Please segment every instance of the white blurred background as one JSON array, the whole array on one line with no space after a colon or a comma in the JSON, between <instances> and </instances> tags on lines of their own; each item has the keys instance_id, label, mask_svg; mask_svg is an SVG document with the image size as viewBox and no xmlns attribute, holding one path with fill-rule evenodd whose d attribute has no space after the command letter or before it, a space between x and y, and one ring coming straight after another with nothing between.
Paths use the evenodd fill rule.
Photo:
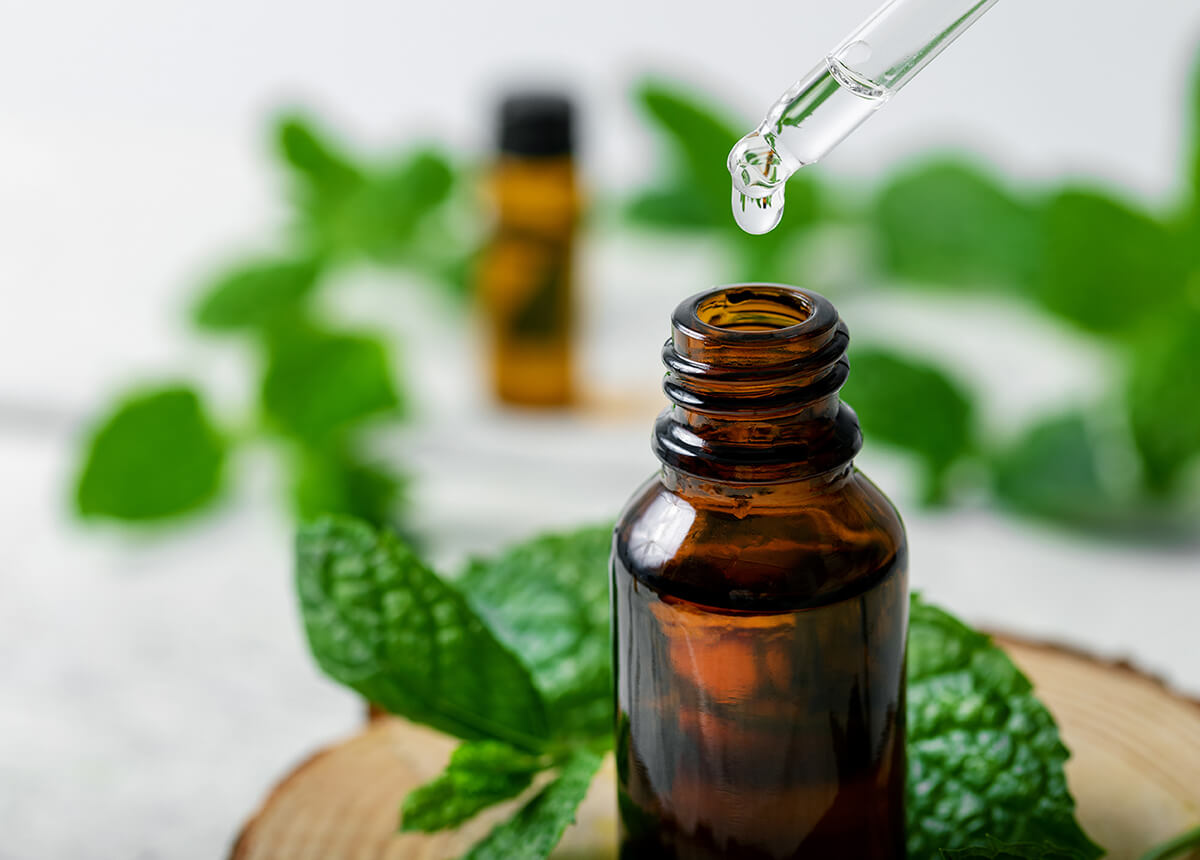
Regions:
<instances>
[{"instance_id":1,"label":"white blurred background","mask_svg":"<svg viewBox=\"0 0 1200 860\"><path fill-rule=\"evenodd\" d=\"M741 111L748 123L876 5L874 0L745 4L515 0L506 3L50 2L7 1L0 15L0 557L0 858L209 858L221 855L273 780L309 751L352 730L362 715L354 697L316 675L298 627L290 589L290 520L275 502L277 475L249 453L229 506L173 532L144 534L76 525L67 503L85 421L133 379L188 374L231 402L241 394L240 358L187 332L182 313L198 280L284 219L280 183L266 144L266 119L283 106L311 106L365 148L419 135L486 154L491 143L494 97L512 82L549 82L578 92L584 117L583 160L591 185L613 192L647 179L653 147L628 98L633 79L650 70L695 83ZM345 310L406 335L405 372L416 392L420 418L393 442L418 472L416 523L445 562L546 526L609 518L653 465L647 444L659 377L658 350L674 303L708 285L704 248L616 232L594 238L584 254L586 364L609 389L628 392L626 411L601 421L532 419L486 411L471 341L436 299L380 299L365 271ZM1137 4L1002 2L818 170L864 179L930 146L968 148L1024 177L1089 176L1162 202L1178 194L1187 76L1200 39L1200 8L1191 0L1145 0ZM1192 627L1200 598L1200 554L1192 550L1097 544L987 511L920 512L904 463L869 450L861 462L908 512L916 587L975 622L1123 656L1200 695L1200 650ZM1105 368L1086 342L1012 309L994 308L985 329L947 338L958 362L989 391L989 411L1001 416L1085 390ZM841 307L852 328L885 335L899 321L951 327L964 311L901 304Z\"/></svg>"}]
</instances>

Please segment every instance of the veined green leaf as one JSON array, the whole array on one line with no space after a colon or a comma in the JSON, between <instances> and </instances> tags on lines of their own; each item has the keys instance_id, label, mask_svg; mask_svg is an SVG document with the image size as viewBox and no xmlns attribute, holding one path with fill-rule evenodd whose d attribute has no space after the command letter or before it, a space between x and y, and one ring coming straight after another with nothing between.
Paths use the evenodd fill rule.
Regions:
<instances>
[{"instance_id":1,"label":"veined green leaf","mask_svg":"<svg viewBox=\"0 0 1200 860\"><path fill-rule=\"evenodd\" d=\"M611 660L609 639L608 562L612 537L611 525L543 536L515 546L493 559L472 561L457 582L498 638L511 648L532 672L535 682L546 699L556 734L572 738L606 736L612 731Z\"/></svg>"},{"instance_id":2,"label":"veined green leaf","mask_svg":"<svg viewBox=\"0 0 1200 860\"><path fill-rule=\"evenodd\" d=\"M302 616L312 652L324 672L389 711L468 740L497 739L526 750L538 750L546 741L549 729L545 705L527 670L510 650L496 638L455 588L443 582L391 533L345 517L323 517L301 528L297 538L297 585Z\"/></svg>"},{"instance_id":3,"label":"veined green leaf","mask_svg":"<svg viewBox=\"0 0 1200 860\"><path fill-rule=\"evenodd\" d=\"M401 829L407 831L434 831L456 827L488 807L517 796L531 784L534 776L547 765L543 758L497 741L465 741L455 750L445 771L434 780L409 793L403 801Z\"/></svg>"},{"instance_id":4,"label":"veined green leaf","mask_svg":"<svg viewBox=\"0 0 1200 860\"><path fill-rule=\"evenodd\" d=\"M574 821L577 808L586 794L601 760L596 753L583 749L576 749L561 765L557 778L540 792L510 819L498 825L464 856L464 860L541 860L549 855L561 838L567 826Z\"/></svg>"},{"instance_id":5,"label":"veined green leaf","mask_svg":"<svg viewBox=\"0 0 1200 860\"><path fill-rule=\"evenodd\" d=\"M1104 853L1087 837L1074 818L1075 803L1067 787L1063 766L1069 755L1051 715L1033 694L1030 682L992 641L940 610L914 598L910 623L908 662L908 789L909 857L934 857L939 849L963 849L982 844L992 837L1012 843L1056 844L1060 851L1077 852L1078 860L1093 860Z\"/></svg>"}]
</instances>

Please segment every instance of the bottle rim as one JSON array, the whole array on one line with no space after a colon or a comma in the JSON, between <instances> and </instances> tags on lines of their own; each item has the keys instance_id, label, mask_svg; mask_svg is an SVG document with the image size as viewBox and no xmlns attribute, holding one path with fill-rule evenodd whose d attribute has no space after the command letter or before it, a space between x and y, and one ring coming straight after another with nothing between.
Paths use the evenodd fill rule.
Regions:
<instances>
[{"instance_id":1,"label":"bottle rim","mask_svg":"<svg viewBox=\"0 0 1200 860\"><path fill-rule=\"evenodd\" d=\"M672 341L677 354L686 358L697 358L715 348L788 348L802 352L819 349L837 328L840 320L834 305L822 295L802 288L770 283L741 283L718 286L692 296L678 305L672 316Z\"/></svg>"}]
</instances>

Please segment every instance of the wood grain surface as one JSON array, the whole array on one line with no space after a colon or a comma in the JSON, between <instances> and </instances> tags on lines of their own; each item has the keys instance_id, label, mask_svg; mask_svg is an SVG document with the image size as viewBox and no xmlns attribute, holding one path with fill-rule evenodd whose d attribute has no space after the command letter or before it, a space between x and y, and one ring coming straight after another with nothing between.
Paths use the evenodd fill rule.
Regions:
<instances>
[{"instance_id":1,"label":"wood grain surface","mask_svg":"<svg viewBox=\"0 0 1200 860\"><path fill-rule=\"evenodd\" d=\"M999 642L1033 681L1041 698L1055 715L1073 755L1067 770L1084 828L1118 860L1135 860L1146 848L1200 822L1200 704L1172 694L1161 683L1124 665L1099 661L1068 650L997 637ZM489 811L456 832L425 835L396 833L399 804L407 791L439 773L456 743L450 738L392 717L372 721L361 733L308 759L278 784L240 834L231 855L234 860L432 860L455 857L518 804L518 800ZM615 856L615 805L614 768L609 758L554 857L599 860Z\"/></svg>"}]
</instances>

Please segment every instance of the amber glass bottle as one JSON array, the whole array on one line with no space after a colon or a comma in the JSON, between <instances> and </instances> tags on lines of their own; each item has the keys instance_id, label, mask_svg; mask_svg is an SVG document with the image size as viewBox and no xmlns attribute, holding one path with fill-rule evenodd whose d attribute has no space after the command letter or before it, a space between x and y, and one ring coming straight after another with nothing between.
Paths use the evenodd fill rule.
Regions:
<instances>
[{"instance_id":1,"label":"amber glass bottle","mask_svg":"<svg viewBox=\"0 0 1200 860\"><path fill-rule=\"evenodd\" d=\"M503 402L532 406L560 406L571 401L573 382L571 349L574 299L572 279L573 249L580 204L573 152L572 107L564 97L549 95L512 96L501 105L499 157L488 178L497 213L495 236L484 251L478 272L480 296L483 304L492 384L495 395Z\"/></svg>"},{"instance_id":2,"label":"amber glass bottle","mask_svg":"<svg viewBox=\"0 0 1200 860\"><path fill-rule=\"evenodd\" d=\"M663 388L672 402L655 423L652 446L663 467L630 501L617 524L612 560L621 858L892 860L905 857L904 667L907 620L906 541L900 518L884 495L852 465L862 441L856 415L837 395L848 374L846 327L829 301L811 292L771 284L724 287L693 297L677 307L663 357L668 370Z\"/></svg>"}]
</instances>

